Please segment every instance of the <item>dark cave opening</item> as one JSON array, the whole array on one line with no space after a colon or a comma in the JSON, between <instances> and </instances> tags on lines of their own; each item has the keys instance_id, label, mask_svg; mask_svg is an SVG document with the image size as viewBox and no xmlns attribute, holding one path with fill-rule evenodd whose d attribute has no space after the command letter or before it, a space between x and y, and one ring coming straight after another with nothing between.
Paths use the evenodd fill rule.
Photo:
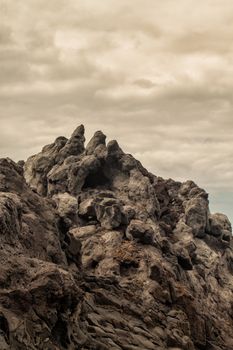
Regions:
<instances>
[{"instance_id":1,"label":"dark cave opening","mask_svg":"<svg viewBox=\"0 0 233 350\"><path fill-rule=\"evenodd\" d=\"M93 270L94 269L98 266L99 262L93 259L91 262L90 266Z\"/></svg>"},{"instance_id":2,"label":"dark cave opening","mask_svg":"<svg viewBox=\"0 0 233 350\"><path fill-rule=\"evenodd\" d=\"M54 338L60 346L61 345L64 349L68 349L70 342L68 334L68 330L66 322L60 319L59 318L52 330L52 334Z\"/></svg>"},{"instance_id":3,"label":"dark cave opening","mask_svg":"<svg viewBox=\"0 0 233 350\"><path fill-rule=\"evenodd\" d=\"M97 171L93 172L91 172L86 178L83 187L83 189L88 188L95 188L105 186L103 187L108 187L109 185L109 180L105 175L102 169L100 167Z\"/></svg>"},{"instance_id":4,"label":"dark cave opening","mask_svg":"<svg viewBox=\"0 0 233 350\"><path fill-rule=\"evenodd\" d=\"M9 344L9 327L8 322L4 315L2 314L0 314L0 333L4 335L4 337L8 344Z\"/></svg>"},{"instance_id":5,"label":"dark cave opening","mask_svg":"<svg viewBox=\"0 0 233 350\"><path fill-rule=\"evenodd\" d=\"M127 261L122 261L120 264L120 274L124 276L128 276L132 273L136 273L138 268L139 268L139 263L136 261L129 261L125 260Z\"/></svg>"}]
</instances>

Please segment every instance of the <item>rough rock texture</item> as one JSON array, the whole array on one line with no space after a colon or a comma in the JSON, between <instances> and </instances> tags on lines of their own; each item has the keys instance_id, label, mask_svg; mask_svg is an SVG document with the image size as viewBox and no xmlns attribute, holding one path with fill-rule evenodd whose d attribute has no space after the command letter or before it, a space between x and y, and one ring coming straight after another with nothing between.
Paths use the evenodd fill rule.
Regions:
<instances>
[{"instance_id":1,"label":"rough rock texture","mask_svg":"<svg viewBox=\"0 0 233 350\"><path fill-rule=\"evenodd\" d=\"M89 350L148 350L152 349L189 350L233 350L233 245L230 221L222 214L210 214L207 193L190 180L184 183L163 179L151 174L132 156L123 152L116 141L110 141L106 146L104 133L97 131L85 149L84 126L79 126L68 141L65 137L58 137L53 144L44 147L40 153L16 164L8 158L0 160L0 313L0 349Z\"/></svg>"}]
</instances>

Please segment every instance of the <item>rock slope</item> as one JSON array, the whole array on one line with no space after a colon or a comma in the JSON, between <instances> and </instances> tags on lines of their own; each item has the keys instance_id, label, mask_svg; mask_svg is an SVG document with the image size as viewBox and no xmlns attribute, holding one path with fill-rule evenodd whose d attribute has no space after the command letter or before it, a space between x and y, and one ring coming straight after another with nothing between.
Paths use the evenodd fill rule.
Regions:
<instances>
[{"instance_id":1,"label":"rock slope","mask_svg":"<svg viewBox=\"0 0 233 350\"><path fill-rule=\"evenodd\" d=\"M24 162L15 163L9 159L0 159L0 264L0 349L87 350L150 350L154 349L187 350L233 350L233 243L230 223L225 215L209 213L208 194L191 181L182 183L171 180L165 180L150 173L131 155L124 153L116 141L111 141L106 145L106 136L98 130L85 148L84 126L80 125L69 139L58 137L53 144L44 147L41 152Z\"/></svg>"}]
</instances>

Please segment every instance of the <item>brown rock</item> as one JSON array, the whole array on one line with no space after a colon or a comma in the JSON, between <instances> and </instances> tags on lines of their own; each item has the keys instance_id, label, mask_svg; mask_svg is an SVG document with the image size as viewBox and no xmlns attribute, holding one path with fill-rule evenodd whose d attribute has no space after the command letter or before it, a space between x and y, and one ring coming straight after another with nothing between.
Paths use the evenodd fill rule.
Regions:
<instances>
[{"instance_id":1,"label":"brown rock","mask_svg":"<svg viewBox=\"0 0 233 350\"><path fill-rule=\"evenodd\" d=\"M37 349L42 350L100 349L159 350L232 349L233 307L232 299L233 283L233 243L230 223L225 215L209 213L207 193L192 181L178 182L171 179L165 180L150 173L131 154L125 154L116 141L111 141L105 146L105 135L98 130L85 148L84 128L81 124L68 139L59 137L50 145L44 147L40 153L18 164L8 159L0 159L0 348L16 350Z\"/></svg>"}]
</instances>

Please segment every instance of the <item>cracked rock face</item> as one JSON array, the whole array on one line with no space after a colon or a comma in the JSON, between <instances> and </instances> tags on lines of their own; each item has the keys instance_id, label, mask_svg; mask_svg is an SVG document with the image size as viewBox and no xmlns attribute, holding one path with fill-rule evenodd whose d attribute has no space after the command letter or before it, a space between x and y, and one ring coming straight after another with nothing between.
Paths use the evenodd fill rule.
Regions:
<instances>
[{"instance_id":1,"label":"cracked rock face","mask_svg":"<svg viewBox=\"0 0 233 350\"><path fill-rule=\"evenodd\" d=\"M12 350L35 349L51 350L66 349L103 350L116 349L133 350L162 349L179 350L233 350L233 247L231 225L225 214L210 214L207 193L190 180L184 183L163 179L150 173L131 155L124 153L116 141L106 142L106 136L98 130L85 148L84 126L80 125L69 139L58 137L53 144L44 147L41 152L17 164L9 159L0 159L0 287L0 349Z\"/></svg>"}]
</instances>

